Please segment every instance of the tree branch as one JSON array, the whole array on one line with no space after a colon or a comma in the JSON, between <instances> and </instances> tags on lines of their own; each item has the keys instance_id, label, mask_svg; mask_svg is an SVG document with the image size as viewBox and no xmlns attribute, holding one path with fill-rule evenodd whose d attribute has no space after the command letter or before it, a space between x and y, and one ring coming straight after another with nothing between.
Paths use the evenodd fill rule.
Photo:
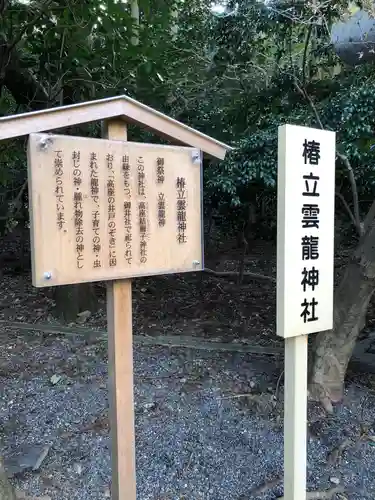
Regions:
<instances>
[{"instance_id":1,"label":"tree branch","mask_svg":"<svg viewBox=\"0 0 375 500\"><path fill-rule=\"evenodd\" d=\"M24 193L24 192L27 188L28 184L27 178L24 182L17 195L11 203L10 206L11 206L10 215L14 216L19 212L20 208L20 203L22 206L22 197Z\"/></svg>"},{"instance_id":2,"label":"tree branch","mask_svg":"<svg viewBox=\"0 0 375 500\"><path fill-rule=\"evenodd\" d=\"M204 272L218 278L238 278L239 273L237 272L225 271L219 272L212 270L208 268L206 268L202 271ZM256 279L260 279L267 280L272 282L276 282L276 279L274 277L256 273L249 272L245 272L241 275Z\"/></svg>"},{"instance_id":3,"label":"tree branch","mask_svg":"<svg viewBox=\"0 0 375 500\"><path fill-rule=\"evenodd\" d=\"M295 86L298 91L302 96L302 97L306 99L312 110L319 125L321 129L324 129L323 125L318 113L315 105L305 89L300 86L296 78L295 77L294 84Z\"/></svg>"},{"instance_id":4,"label":"tree branch","mask_svg":"<svg viewBox=\"0 0 375 500\"><path fill-rule=\"evenodd\" d=\"M364 231L363 226L360 219L359 208L358 192L355 178L354 173L348 158L340 152L336 151L337 157L342 161L349 173L349 178L352 190L353 200L354 218L353 222L358 232L359 236L362 236ZM324 130L323 125L316 108L312 100L304 88L299 85L297 80L295 79L294 83L299 93L306 99L310 106L321 129Z\"/></svg>"},{"instance_id":5,"label":"tree branch","mask_svg":"<svg viewBox=\"0 0 375 500\"><path fill-rule=\"evenodd\" d=\"M40 11L32 20L28 22L23 25L20 31L9 46L8 47L9 52L13 50L15 47L21 40L28 29L29 28L34 26L38 20L42 17L45 12L45 8L47 8L52 2L52 0L47 0L41 7Z\"/></svg>"},{"instance_id":6,"label":"tree branch","mask_svg":"<svg viewBox=\"0 0 375 500\"><path fill-rule=\"evenodd\" d=\"M345 491L345 488L340 485L324 491L318 491L306 492L306 500L331 500L337 493L341 493ZM252 490L250 493L251 497L257 496L257 497L265 493L279 485L283 480L281 475L273 479ZM278 500L285 500L284 496L278 498Z\"/></svg>"},{"instance_id":7,"label":"tree branch","mask_svg":"<svg viewBox=\"0 0 375 500\"><path fill-rule=\"evenodd\" d=\"M0 499L16 500L16 495L14 490L8 479L7 474L5 470L2 458L0 457Z\"/></svg>"},{"instance_id":8,"label":"tree branch","mask_svg":"<svg viewBox=\"0 0 375 500\"><path fill-rule=\"evenodd\" d=\"M375 202L374 200L367 214L363 223L363 229L364 233L368 231L374 220L375 216Z\"/></svg>"},{"instance_id":9,"label":"tree branch","mask_svg":"<svg viewBox=\"0 0 375 500\"><path fill-rule=\"evenodd\" d=\"M131 16L133 24L132 29L131 43L134 47L135 46L139 45L139 40L140 18L140 14L138 0L131 0Z\"/></svg>"},{"instance_id":10,"label":"tree branch","mask_svg":"<svg viewBox=\"0 0 375 500\"><path fill-rule=\"evenodd\" d=\"M41 108L46 107L50 104L50 99L46 90L36 79L31 71L22 65L20 53L17 50L17 45L22 39L29 28L34 26L46 12L46 10L51 4L53 0L46 0L40 7L32 20L24 24L12 41L7 41L5 34L0 34L0 38L1 84L5 85L13 96L18 106L22 105L32 110L37 110ZM7 0L0 0L0 7L2 12L7 6Z\"/></svg>"},{"instance_id":11,"label":"tree branch","mask_svg":"<svg viewBox=\"0 0 375 500\"><path fill-rule=\"evenodd\" d=\"M307 53L310 40L312 32L313 25L311 23L308 28L308 29L305 42L303 57L302 66L302 81L304 85L306 81L306 67Z\"/></svg>"},{"instance_id":12,"label":"tree branch","mask_svg":"<svg viewBox=\"0 0 375 500\"><path fill-rule=\"evenodd\" d=\"M8 0L0 0L0 16L2 16L7 8L8 6Z\"/></svg>"},{"instance_id":13,"label":"tree branch","mask_svg":"<svg viewBox=\"0 0 375 500\"><path fill-rule=\"evenodd\" d=\"M319 491L307 492L306 495L306 500L330 500L338 493L342 493L346 490L345 489L342 485L335 487L325 491ZM279 497L278 500L287 500L283 497Z\"/></svg>"},{"instance_id":14,"label":"tree branch","mask_svg":"<svg viewBox=\"0 0 375 500\"><path fill-rule=\"evenodd\" d=\"M362 236L364 232L363 225L360 220L358 192L355 178L353 170L349 161L347 157L341 153L337 151L336 153L338 158L343 162L349 174L349 179L351 184L353 199L353 207L354 211L355 223L359 236Z\"/></svg>"},{"instance_id":15,"label":"tree branch","mask_svg":"<svg viewBox=\"0 0 375 500\"><path fill-rule=\"evenodd\" d=\"M13 218L17 216L19 214L20 210L20 203L25 190L26 189L28 184L27 178L24 182L17 195L9 204L9 209L7 215L3 216L0 216L0 221L8 221L11 217Z\"/></svg>"},{"instance_id":16,"label":"tree branch","mask_svg":"<svg viewBox=\"0 0 375 500\"><path fill-rule=\"evenodd\" d=\"M341 193L337 192L336 191L336 196L341 200L352 222L356 227L356 220L352 211L349 206L344 197Z\"/></svg>"},{"instance_id":17,"label":"tree branch","mask_svg":"<svg viewBox=\"0 0 375 500\"><path fill-rule=\"evenodd\" d=\"M32 110L37 110L48 106L49 102L48 93L40 83L36 79L30 70L22 67L19 55L16 49L13 49L9 55L10 56L9 61L4 71L4 84L10 92L18 105L22 105ZM6 41L0 37L0 46L7 43Z\"/></svg>"}]
</instances>

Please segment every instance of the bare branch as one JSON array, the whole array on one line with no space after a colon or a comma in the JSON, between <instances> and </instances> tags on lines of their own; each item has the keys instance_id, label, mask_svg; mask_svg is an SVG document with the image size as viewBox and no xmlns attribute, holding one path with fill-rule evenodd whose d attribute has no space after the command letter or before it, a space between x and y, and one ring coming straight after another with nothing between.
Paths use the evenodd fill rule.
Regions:
<instances>
[{"instance_id":1,"label":"bare branch","mask_svg":"<svg viewBox=\"0 0 375 500\"><path fill-rule=\"evenodd\" d=\"M254 497L258 497L264 493L268 492L268 490L272 489L279 485L283 481L283 477L280 475L266 482L250 491L250 495L249 496L250 498Z\"/></svg>"},{"instance_id":2,"label":"bare branch","mask_svg":"<svg viewBox=\"0 0 375 500\"><path fill-rule=\"evenodd\" d=\"M363 223L363 228L364 234L369 229L373 222L375 218L375 202L374 200L367 214Z\"/></svg>"},{"instance_id":3,"label":"bare branch","mask_svg":"<svg viewBox=\"0 0 375 500\"><path fill-rule=\"evenodd\" d=\"M306 500L332 500L335 494L342 493L346 490L345 489L342 485L335 487L325 491L321 491L307 492L306 495ZM285 498L281 497L277 500L285 500Z\"/></svg>"},{"instance_id":4,"label":"bare branch","mask_svg":"<svg viewBox=\"0 0 375 500\"><path fill-rule=\"evenodd\" d=\"M15 47L15 49L9 53L9 60L4 71L4 83L13 96L18 105L24 105L31 109L40 109L47 106L49 101L48 94L43 86L35 77L29 69L23 67L18 52ZM0 35L0 45L5 42Z\"/></svg>"},{"instance_id":5,"label":"bare branch","mask_svg":"<svg viewBox=\"0 0 375 500\"><path fill-rule=\"evenodd\" d=\"M316 107L311 98L303 87L300 86L296 78L295 79L294 84L299 93L303 96L302 97L306 99L310 106L321 129L324 129L322 122L317 111Z\"/></svg>"},{"instance_id":6,"label":"bare branch","mask_svg":"<svg viewBox=\"0 0 375 500\"><path fill-rule=\"evenodd\" d=\"M362 236L364 231L360 218L359 210L359 206L358 191L355 178L354 173L348 158L340 152L336 151L337 157L342 161L349 173L349 178L352 190L353 199L354 219L354 223L357 230L359 236ZM296 78L294 83L298 91L308 102L310 106L313 111L317 121L321 129L324 129L323 125L316 108L312 100L304 88L300 86Z\"/></svg>"},{"instance_id":7,"label":"bare branch","mask_svg":"<svg viewBox=\"0 0 375 500\"><path fill-rule=\"evenodd\" d=\"M342 493L346 490L343 486L339 485L328 490L322 491L315 491L306 493L306 500L331 500L337 493ZM282 476L280 475L269 481L254 489L250 493L250 497L259 496L265 493L279 485L283 480ZM278 497L278 500L285 500L285 497Z\"/></svg>"},{"instance_id":8,"label":"bare branch","mask_svg":"<svg viewBox=\"0 0 375 500\"><path fill-rule=\"evenodd\" d=\"M9 206L9 210L6 216L0 216L0 220L8 220L12 217L13 217L17 216L20 210L20 202L22 198L24 192L27 187L29 181L25 180L16 197L10 202Z\"/></svg>"},{"instance_id":9,"label":"bare branch","mask_svg":"<svg viewBox=\"0 0 375 500\"><path fill-rule=\"evenodd\" d=\"M238 278L239 273L237 272L225 271L219 272L212 270L208 268L204 268L204 272L218 278ZM267 280L272 282L276 282L276 279L274 277L250 272L244 272L242 276L245 276L256 279L260 279Z\"/></svg>"},{"instance_id":10,"label":"bare branch","mask_svg":"<svg viewBox=\"0 0 375 500\"><path fill-rule=\"evenodd\" d=\"M237 280L238 286L242 284L245 266L245 261L246 255L248 248L248 242L245 235L245 222L243 223L242 234L243 252L241 257L239 261L238 272L238 276ZM249 216L251 212L251 205L253 204L250 204L249 209Z\"/></svg>"},{"instance_id":11,"label":"bare branch","mask_svg":"<svg viewBox=\"0 0 375 500\"><path fill-rule=\"evenodd\" d=\"M355 223L359 236L362 236L364 232L363 225L360 220L358 192L355 178L353 170L349 161L347 157L341 153L337 151L336 153L338 158L343 162L349 174L349 179L351 184L353 197L353 207L354 211Z\"/></svg>"},{"instance_id":12,"label":"bare branch","mask_svg":"<svg viewBox=\"0 0 375 500\"><path fill-rule=\"evenodd\" d=\"M329 465L337 465L341 463L343 452L353 445L353 440L350 438L346 438L337 446L336 446L328 453L327 457L327 461Z\"/></svg>"},{"instance_id":13,"label":"bare branch","mask_svg":"<svg viewBox=\"0 0 375 500\"><path fill-rule=\"evenodd\" d=\"M28 185L28 183L27 179L26 179L23 184L16 197L15 198L12 202L12 206L16 208L17 207L18 207L21 200L24 192L26 189Z\"/></svg>"},{"instance_id":14,"label":"bare branch","mask_svg":"<svg viewBox=\"0 0 375 500\"><path fill-rule=\"evenodd\" d=\"M135 46L139 45L139 38L140 18L140 14L138 0L131 0L131 16L133 24L132 29L132 31L131 44Z\"/></svg>"},{"instance_id":15,"label":"bare branch","mask_svg":"<svg viewBox=\"0 0 375 500\"><path fill-rule=\"evenodd\" d=\"M29 22L22 26L21 30L20 31L16 37L8 47L8 52L12 51L15 46L19 43L28 29L29 28L34 26L37 22L45 13L45 8L47 8L52 2L52 0L47 0L42 6L39 13Z\"/></svg>"},{"instance_id":16,"label":"bare branch","mask_svg":"<svg viewBox=\"0 0 375 500\"><path fill-rule=\"evenodd\" d=\"M8 4L8 0L0 0L0 16L2 16L5 12L6 8L7 10Z\"/></svg>"},{"instance_id":17,"label":"bare branch","mask_svg":"<svg viewBox=\"0 0 375 500\"><path fill-rule=\"evenodd\" d=\"M308 31L306 37L304 49L302 65L302 81L304 85L306 81L306 67L307 55L308 47L309 45L312 32L313 26L311 23L308 28Z\"/></svg>"},{"instance_id":18,"label":"bare branch","mask_svg":"<svg viewBox=\"0 0 375 500\"><path fill-rule=\"evenodd\" d=\"M336 191L336 196L341 200L354 226L356 226L356 220L353 213L350 208L344 197L341 193L337 192Z\"/></svg>"},{"instance_id":19,"label":"bare branch","mask_svg":"<svg viewBox=\"0 0 375 500\"><path fill-rule=\"evenodd\" d=\"M332 3L332 0L327 0L324 2L314 3L312 2L309 6L311 10L311 15L307 20L305 17L305 12L299 16L294 13L294 9L299 6L304 7L306 6L306 2L303 1L299 2L293 2L293 6L289 8L289 1L287 6L282 10L280 8L276 8L271 5L267 7L272 11L289 20L296 24L301 25L314 25L321 26L322 20L324 21L325 19L324 15L322 14L322 10ZM282 6L282 1L278 4Z\"/></svg>"}]
</instances>

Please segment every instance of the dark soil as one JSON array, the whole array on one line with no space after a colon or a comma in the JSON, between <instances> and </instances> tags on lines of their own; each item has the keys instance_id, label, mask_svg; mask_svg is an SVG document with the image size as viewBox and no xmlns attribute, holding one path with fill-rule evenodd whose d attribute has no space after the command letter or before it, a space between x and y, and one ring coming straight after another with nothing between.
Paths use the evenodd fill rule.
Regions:
<instances>
[{"instance_id":1,"label":"dark soil","mask_svg":"<svg viewBox=\"0 0 375 500\"><path fill-rule=\"evenodd\" d=\"M236 243L230 240L224 244L220 242L207 250L205 267L218 272L233 272L231 276L218 278L206 273L191 273L133 279L133 332L139 335L181 335L220 340L224 342L243 342L261 345L281 345L281 341L276 335L276 289L274 281L245 276L242 284L237 283L237 270L243 251L236 247ZM0 292L0 319L21 322L64 324L56 315L54 309L53 288L37 289L32 286L30 272L14 273L15 262L9 257L10 267L3 266L3 277ZM245 271L276 279L276 243L259 240L251 242L245 260ZM77 318L79 324L92 328L106 329L106 289L104 283L98 283L94 285L99 305L98 309L83 321ZM338 248L335 262L336 266L336 283L340 280L352 252L352 247ZM6 254L16 256L18 241L6 242ZM368 328L371 328L375 320L375 312L371 305L368 316Z\"/></svg>"},{"instance_id":2,"label":"dark soil","mask_svg":"<svg viewBox=\"0 0 375 500\"><path fill-rule=\"evenodd\" d=\"M205 273L188 274L135 279L133 283L133 332L139 334L159 334L177 335L182 334L231 341L241 339L262 344L278 342L275 336L275 286L271 280L245 278L243 285L237 285L237 277L217 278ZM37 289L32 286L30 273L14 275L11 270L4 272L0 294L0 319L12 321L62 323L54 315L54 303L52 289ZM268 243L256 242L246 257L246 271L275 277L275 247ZM242 250L230 248L222 251L219 258L207 258L206 267L216 271L230 271L236 273ZM84 322L87 327L106 328L105 295L105 284L95 284L96 293L99 299L99 309Z\"/></svg>"}]
</instances>

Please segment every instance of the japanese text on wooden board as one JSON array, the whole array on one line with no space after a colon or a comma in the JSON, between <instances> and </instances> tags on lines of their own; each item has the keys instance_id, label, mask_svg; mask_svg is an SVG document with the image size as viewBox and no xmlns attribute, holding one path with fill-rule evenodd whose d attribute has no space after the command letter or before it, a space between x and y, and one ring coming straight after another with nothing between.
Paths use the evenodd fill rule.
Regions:
<instances>
[{"instance_id":1,"label":"japanese text on wooden board","mask_svg":"<svg viewBox=\"0 0 375 500\"><path fill-rule=\"evenodd\" d=\"M202 268L201 166L193 162L193 149L189 148L140 144L62 136L49 136L48 147L43 147L43 134L31 134L29 144L29 167L32 210L33 270L34 283L38 286L44 286L173 272L193 271ZM49 282L45 281L45 274L50 275Z\"/></svg>"},{"instance_id":2,"label":"japanese text on wooden board","mask_svg":"<svg viewBox=\"0 0 375 500\"><path fill-rule=\"evenodd\" d=\"M333 132L288 125L279 128L278 202L277 280L277 333L284 337L311 333L331 328L333 319L333 269L334 223L335 157L335 136Z\"/></svg>"}]
</instances>

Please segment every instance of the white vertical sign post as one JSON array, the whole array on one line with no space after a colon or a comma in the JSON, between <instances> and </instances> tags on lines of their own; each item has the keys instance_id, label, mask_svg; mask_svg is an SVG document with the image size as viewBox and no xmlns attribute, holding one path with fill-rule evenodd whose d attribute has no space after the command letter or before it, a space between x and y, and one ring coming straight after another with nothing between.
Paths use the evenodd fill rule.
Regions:
<instances>
[{"instance_id":1,"label":"white vertical sign post","mask_svg":"<svg viewBox=\"0 0 375 500\"><path fill-rule=\"evenodd\" d=\"M306 437L307 415L307 370L308 334L331 329L333 325L334 232L335 166L335 132L292 125L279 126L278 147L277 277L277 334L285 339L285 388L284 413L284 500L306 500Z\"/></svg>"}]
</instances>

